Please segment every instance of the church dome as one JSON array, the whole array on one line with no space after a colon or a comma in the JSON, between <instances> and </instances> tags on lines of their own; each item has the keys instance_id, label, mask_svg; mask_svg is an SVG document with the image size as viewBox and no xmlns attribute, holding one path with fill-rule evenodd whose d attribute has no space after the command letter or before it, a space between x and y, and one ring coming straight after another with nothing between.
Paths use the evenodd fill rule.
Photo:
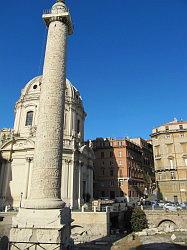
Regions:
<instances>
[{"instance_id":1,"label":"church dome","mask_svg":"<svg viewBox=\"0 0 187 250\"><path fill-rule=\"evenodd\" d=\"M21 95L15 106L15 116L14 129L15 133L20 135L26 137L30 135L30 127L37 127L38 119L38 113L40 102L39 103L42 83L42 75L36 77L29 81L21 91ZM86 115L83 105L82 99L79 92L72 84L68 79L66 79L65 98L64 122L65 136L75 136L73 135L79 136L83 141L84 129L84 122ZM80 137L79 135L80 132Z\"/></svg>"},{"instance_id":2,"label":"church dome","mask_svg":"<svg viewBox=\"0 0 187 250\"><path fill-rule=\"evenodd\" d=\"M20 100L24 101L24 100L35 98L33 99L39 98L41 90L42 80L42 75L38 76L29 81L23 89L22 88ZM65 92L67 101L72 101L82 106L82 99L78 90L72 84L67 78L66 80L66 90Z\"/></svg>"}]
</instances>

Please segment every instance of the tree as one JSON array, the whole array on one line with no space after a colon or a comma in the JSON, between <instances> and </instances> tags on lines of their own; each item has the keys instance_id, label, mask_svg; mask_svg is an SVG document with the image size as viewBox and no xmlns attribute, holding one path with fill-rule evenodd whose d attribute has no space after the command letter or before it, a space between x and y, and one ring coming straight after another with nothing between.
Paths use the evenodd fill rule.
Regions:
<instances>
[{"instance_id":1,"label":"tree","mask_svg":"<svg viewBox=\"0 0 187 250\"><path fill-rule=\"evenodd\" d=\"M147 218L146 220L146 215L143 210L142 210L139 208L134 208L134 210L132 212L131 221L131 225L132 231L136 232L141 231L146 228L148 227Z\"/></svg>"}]
</instances>

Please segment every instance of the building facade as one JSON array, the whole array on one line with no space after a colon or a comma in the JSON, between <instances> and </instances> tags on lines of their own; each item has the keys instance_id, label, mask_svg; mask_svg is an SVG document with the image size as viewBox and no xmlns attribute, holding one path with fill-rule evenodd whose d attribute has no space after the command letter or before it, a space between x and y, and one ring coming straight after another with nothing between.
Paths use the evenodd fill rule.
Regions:
<instances>
[{"instance_id":1,"label":"building facade","mask_svg":"<svg viewBox=\"0 0 187 250\"><path fill-rule=\"evenodd\" d=\"M179 121L178 122L175 118L174 121L164 124L158 127L153 129L151 134L153 145L154 154L155 168L156 180L158 184L158 189L160 198L165 200L172 201L178 201L182 202L187 201L187 122Z\"/></svg>"},{"instance_id":2,"label":"building facade","mask_svg":"<svg viewBox=\"0 0 187 250\"><path fill-rule=\"evenodd\" d=\"M0 147L1 151L0 172L0 196L1 206L10 205L14 207L18 207L29 197L31 190L31 180L34 157L34 153L37 127L38 121L38 113L41 87L42 83L42 76L38 76L28 82L22 91L20 97L15 106L15 116L14 129L2 129L0 133ZM93 164L94 154L92 149L89 145L84 143L84 123L86 115L83 105L81 97L78 90L71 84L69 80L66 80L65 101L64 126L62 161L62 170L61 193L62 199L73 208L79 208L84 201L85 194L89 194L91 199L93 196Z\"/></svg>"},{"instance_id":3,"label":"building facade","mask_svg":"<svg viewBox=\"0 0 187 250\"><path fill-rule=\"evenodd\" d=\"M131 201L135 201L143 196L148 196L151 191L153 182L154 184L153 159L152 146L144 140L140 138L130 139L115 139L109 138L105 139L101 138L97 138L97 139L93 141L93 148L95 153L94 170L94 198L98 198L105 197L112 199L116 197L126 197Z\"/></svg>"}]
</instances>

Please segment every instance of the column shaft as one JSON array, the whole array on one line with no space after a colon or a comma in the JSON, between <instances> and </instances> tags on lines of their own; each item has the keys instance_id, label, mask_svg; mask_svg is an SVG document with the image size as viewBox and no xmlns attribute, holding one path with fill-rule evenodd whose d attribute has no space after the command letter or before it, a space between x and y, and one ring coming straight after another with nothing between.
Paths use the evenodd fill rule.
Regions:
<instances>
[{"instance_id":1,"label":"column shaft","mask_svg":"<svg viewBox=\"0 0 187 250\"><path fill-rule=\"evenodd\" d=\"M43 75L39 107L38 121L36 137L36 143L34 157L34 162L32 178L31 202L26 203L26 207L31 208L55 208L62 207L63 203L61 199L61 176L62 160L63 138L64 107L65 103L65 83L66 75L65 62L66 54L65 56L66 47L67 27L62 21L52 21L49 26Z\"/></svg>"}]
</instances>

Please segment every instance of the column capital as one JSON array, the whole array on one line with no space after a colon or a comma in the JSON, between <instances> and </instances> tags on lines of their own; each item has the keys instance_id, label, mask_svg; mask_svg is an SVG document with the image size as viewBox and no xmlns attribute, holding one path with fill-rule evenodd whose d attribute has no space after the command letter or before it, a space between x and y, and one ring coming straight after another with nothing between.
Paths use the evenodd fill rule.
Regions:
<instances>
[{"instance_id":1,"label":"column capital","mask_svg":"<svg viewBox=\"0 0 187 250\"><path fill-rule=\"evenodd\" d=\"M28 157L30 156L26 157L26 161L28 162L32 162L33 161L33 157L31 156L32 157Z\"/></svg>"},{"instance_id":2,"label":"column capital","mask_svg":"<svg viewBox=\"0 0 187 250\"><path fill-rule=\"evenodd\" d=\"M72 160L67 158L64 159L64 160L66 164L68 164L72 163Z\"/></svg>"}]
</instances>

